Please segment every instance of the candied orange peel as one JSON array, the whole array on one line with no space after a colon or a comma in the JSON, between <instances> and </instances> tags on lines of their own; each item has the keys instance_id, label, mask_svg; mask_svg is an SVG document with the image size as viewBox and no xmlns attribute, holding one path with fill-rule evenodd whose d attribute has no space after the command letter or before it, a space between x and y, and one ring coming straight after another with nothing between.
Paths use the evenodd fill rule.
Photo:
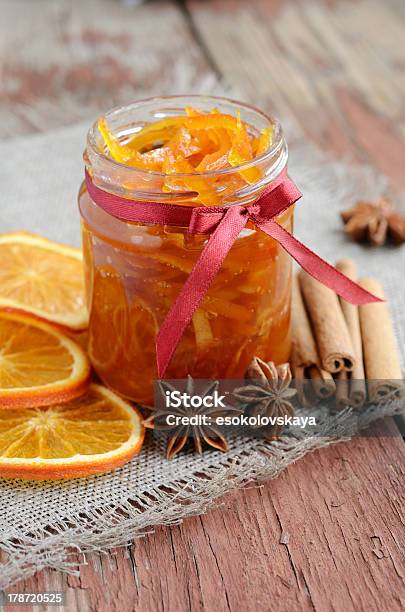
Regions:
<instances>
[{"instance_id":1,"label":"candied orange peel","mask_svg":"<svg viewBox=\"0 0 405 612\"><path fill-rule=\"evenodd\" d=\"M197 201L204 205L220 205L218 191L221 191L221 197L232 189L257 182L262 178L262 170L253 161L268 150L272 142L272 127L265 128L259 133L253 133L253 129L241 119L239 112L236 117L213 109L209 112L204 112L188 107L183 115L170 116L145 125L124 142L112 132L105 117L101 117L98 122L98 128L104 143L103 149L114 160L129 166L147 171L164 173L166 177L161 185L162 192L194 192L193 201ZM236 172L216 176L204 174L234 167ZM250 160L252 164L245 168L237 169Z\"/></svg>"}]
</instances>

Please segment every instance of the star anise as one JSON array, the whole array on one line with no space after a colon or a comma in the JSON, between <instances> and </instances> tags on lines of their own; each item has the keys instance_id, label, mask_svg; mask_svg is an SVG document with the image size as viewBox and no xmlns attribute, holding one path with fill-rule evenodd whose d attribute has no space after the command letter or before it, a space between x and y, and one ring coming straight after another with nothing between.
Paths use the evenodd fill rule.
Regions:
<instances>
[{"instance_id":1,"label":"star anise","mask_svg":"<svg viewBox=\"0 0 405 612\"><path fill-rule=\"evenodd\" d=\"M198 454L202 454L203 440L207 445L224 452L228 450L228 444L226 438L217 426L217 417L239 415L243 412L238 408L231 405L207 407L203 405L199 407L187 406L183 401L179 407L172 406L159 408L148 418L144 422L145 427L168 433L168 442L166 450L166 455L169 460L183 449L189 439L193 439L195 449ZM196 396L203 398L214 395L219 386L219 381L212 381L203 390L196 390L194 380L188 376L185 392L189 397ZM173 425L168 419L169 415L172 421L174 417L188 417L199 416L206 422L195 425L178 423ZM165 381L159 381L159 387L164 399L168 393L180 390Z\"/></svg>"},{"instance_id":2,"label":"star anise","mask_svg":"<svg viewBox=\"0 0 405 612\"><path fill-rule=\"evenodd\" d=\"M261 417L276 417L293 416L294 409L290 401L296 394L296 390L290 387L292 379L290 367L288 363L277 366L272 362L267 363L256 357L255 357L248 368L245 377L248 380L246 385L235 390L233 394L235 398L247 406L248 416ZM264 428L263 435L268 439L277 439L280 435L283 427L277 424L268 428Z\"/></svg>"},{"instance_id":3,"label":"star anise","mask_svg":"<svg viewBox=\"0 0 405 612\"><path fill-rule=\"evenodd\" d=\"M384 245L388 237L396 244L401 244L405 242L405 216L396 213L392 204L387 198L381 198L375 202L358 201L356 205L342 212L341 217L345 225L345 233L352 239L357 242L368 241L374 246L379 246Z\"/></svg>"}]
</instances>

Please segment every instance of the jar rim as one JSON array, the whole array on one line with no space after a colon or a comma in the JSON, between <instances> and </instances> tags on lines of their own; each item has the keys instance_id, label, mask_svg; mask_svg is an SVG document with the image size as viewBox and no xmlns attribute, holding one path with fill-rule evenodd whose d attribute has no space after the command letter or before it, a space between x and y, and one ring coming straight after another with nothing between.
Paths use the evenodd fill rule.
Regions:
<instances>
[{"instance_id":1,"label":"jar rim","mask_svg":"<svg viewBox=\"0 0 405 612\"><path fill-rule=\"evenodd\" d=\"M170 178L209 177L213 178L229 174L241 172L259 164L263 164L278 154L286 145L280 121L250 104L222 96L217 96L193 94L185 95L157 96L145 98L127 105L116 106L104 114L105 118L116 116L123 112L160 102L172 102L186 98L191 100L212 102L214 107L216 103L229 104L241 110L246 110L254 113L273 128L273 137L271 145L264 153L238 165L209 171L184 173L170 173ZM113 159L101 151L97 145L96 138L98 131L98 120L96 120L87 132L87 149L95 159L101 160L118 169L125 169L138 174L151 177L164 177L168 176L166 172L145 169L131 166Z\"/></svg>"}]
</instances>

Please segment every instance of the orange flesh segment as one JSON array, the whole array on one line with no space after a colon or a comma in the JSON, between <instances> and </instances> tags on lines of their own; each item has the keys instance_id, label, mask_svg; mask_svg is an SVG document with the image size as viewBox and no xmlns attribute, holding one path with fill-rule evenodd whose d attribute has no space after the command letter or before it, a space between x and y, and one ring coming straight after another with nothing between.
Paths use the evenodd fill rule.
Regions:
<instances>
[{"instance_id":1,"label":"orange flesh segment","mask_svg":"<svg viewBox=\"0 0 405 612\"><path fill-rule=\"evenodd\" d=\"M27 312L37 317L70 329L81 330L87 327L88 321L87 311L85 305L82 254L80 250L50 241L40 236L23 232L0 234L0 310L10 310Z\"/></svg>"},{"instance_id":2,"label":"orange flesh segment","mask_svg":"<svg viewBox=\"0 0 405 612\"><path fill-rule=\"evenodd\" d=\"M252 128L241 120L240 113L236 117L222 113L215 109L208 113L187 107L184 115L168 117L146 125L124 143L115 136L104 117L100 118L98 125L104 144L104 148L115 161L144 170L168 174L162 185L162 192L194 192L190 199L206 206L216 206L220 204L218 190L224 198L231 184L235 187L235 177L241 179L240 188L258 181L262 178L262 169L253 163L254 158L264 154L270 147L272 142L272 127L264 128L260 134L252 134ZM231 173L221 174L217 176L200 176L201 173L218 171L235 168L235 174ZM238 167L249 162L253 162L248 168L238 170Z\"/></svg>"},{"instance_id":3,"label":"orange flesh segment","mask_svg":"<svg viewBox=\"0 0 405 612\"><path fill-rule=\"evenodd\" d=\"M31 317L17 313L3 312L0 316L0 407L8 408L41 406L48 405L56 401L64 401L80 395L88 385L90 374L90 366L87 356L81 348L67 336L48 324Z\"/></svg>"},{"instance_id":4,"label":"orange flesh segment","mask_svg":"<svg viewBox=\"0 0 405 612\"><path fill-rule=\"evenodd\" d=\"M38 480L82 477L115 469L126 462L139 452L142 446L144 435L141 414L129 404L109 390L98 385L91 385L85 394L69 402L57 403L45 408L19 408L11 410L0 409L0 476Z\"/></svg>"}]
</instances>

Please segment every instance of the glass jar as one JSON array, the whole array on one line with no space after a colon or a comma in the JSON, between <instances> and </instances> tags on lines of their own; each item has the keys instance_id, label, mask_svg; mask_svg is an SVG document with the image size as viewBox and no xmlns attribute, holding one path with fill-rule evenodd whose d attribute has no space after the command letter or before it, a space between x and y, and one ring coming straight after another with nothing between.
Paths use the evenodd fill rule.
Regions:
<instances>
[{"instance_id":1,"label":"glass jar","mask_svg":"<svg viewBox=\"0 0 405 612\"><path fill-rule=\"evenodd\" d=\"M187 228L126 222L111 216L93 202L83 183L79 193L79 206L82 219L83 243L87 299L90 316L89 329L89 355L96 371L105 384L129 399L145 404L153 402L153 385L156 375L155 340L159 327L201 253L208 236L188 233ZM289 255L269 236L249 224L235 242L208 292L185 332L166 372L167 379L185 378L189 374L194 378L242 378L253 356L278 363L288 361L291 345L290 331L291 263ZM102 138L95 123L89 131L84 159L88 171L97 186L114 194L140 200L195 206L193 187L198 180L199 193L203 184L216 205L226 206L251 204L269 184L276 179L286 166L288 154L280 124L251 106L221 98L200 96L177 96L145 100L107 113L106 118L110 127L122 142L146 124L170 116L183 114L186 106L209 112L212 108L234 116L239 112L254 134L271 126L273 130L272 145L266 153L240 166L196 174L170 175L171 192L162 189L166 175L120 164L103 153ZM236 177L253 168L258 169L258 181L242 186ZM292 231L293 207L276 219L287 230Z\"/></svg>"}]
</instances>

